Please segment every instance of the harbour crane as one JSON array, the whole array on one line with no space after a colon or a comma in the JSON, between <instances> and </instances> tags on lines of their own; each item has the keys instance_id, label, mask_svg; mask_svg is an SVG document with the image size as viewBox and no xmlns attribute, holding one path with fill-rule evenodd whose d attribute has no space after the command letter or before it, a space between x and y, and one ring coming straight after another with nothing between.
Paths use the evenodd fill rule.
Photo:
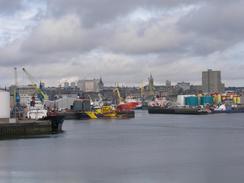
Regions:
<instances>
[{"instance_id":1,"label":"harbour crane","mask_svg":"<svg viewBox=\"0 0 244 183\"><path fill-rule=\"evenodd\" d=\"M48 95L44 92L42 88L38 87L38 86L35 82L33 76L24 68L22 68L23 72L27 75L28 79L30 80L38 95L38 98L43 102L45 101L43 100L48 100Z\"/></svg>"},{"instance_id":2,"label":"harbour crane","mask_svg":"<svg viewBox=\"0 0 244 183\"><path fill-rule=\"evenodd\" d=\"M20 97L18 85L18 80L17 69L18 68L14 67L14 76L15 80L14 93L14 105L11 111L11 116L13 116L16 120L22 116L24 112L23 106L20 103Z\"/></svg>"},{"instance_id":3,"label":"harbour crane","mask_svg":"<svg viewBox=\"0 0 244 183\"><path fill-rule=\"evenodd\" d=\"M14 93L15 105L19 105L20 101L19 91L18 86L18 78L17 69L15 66L14 70L15 84L15 89Z\"/></svg>"},{"instance_id":4,"label":"harbour crane","mask_svg":"<svg viewBox=\"0 0 244 183\"><path fill-rule=\"evenodd\" d=\"M118 86L115 86L117 87L113 90L114 94L118 94L116 95L118 98L118 104L123 103L124 100L121 96Z\"/></svg>"}]
</instances>

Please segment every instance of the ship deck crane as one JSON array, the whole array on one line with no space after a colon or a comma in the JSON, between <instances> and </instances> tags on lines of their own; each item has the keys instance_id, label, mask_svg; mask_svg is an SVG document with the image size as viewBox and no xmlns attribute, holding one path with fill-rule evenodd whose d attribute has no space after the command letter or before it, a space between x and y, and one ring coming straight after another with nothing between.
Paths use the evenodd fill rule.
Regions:
<instances>
[{"instance_id":1,"label":"ship deck crane","mask_svg":"<svg viewBox=\"0 0 244 183\"><path fill-rule=\"evenodd\" d=\"M21 106L20 101L20 97L18 85L18 80L17 69L18 68L14 67L14 76L15 80L14 93L14 105L11 111L11 116L15 116L13 117L17 120L16 121L21 117L24 112L23 106Z\"/></svg>"},{"instance_id":2,"label":"ship deck crane","mask_svg":"<svg viewBox=\"0 0 244 183\"><path fill-rule=\"evenodd\" d=\"M99 101L102 102L103 101L103 97L102 97L101 93L98 93Z\"/></svg>"},{"instance_id":3,"label":"ship deck crane","mask_svg":"<svg viewBox=\"0 0 244 183\"><path fill-rule=\"evenodd\" d=\"M23 72L27 75L28 79L30 80L37 93L40 97L39 97L42 102L45 100L48 100L48 95L40 88L38 86L35 82L33 76L24 68L22 68Z\"/></svg>"},{"instance_id":4,"label":"ship deck crane","mask_svg":"<svg viewBox=\"0 0 244 183\"><path fill-rule=\"evenodd\" d=\"M90 95L88 95L89 101L90 99L90 104L93 105L94 105L94 102Z\"/></svg>"}]
</instances>

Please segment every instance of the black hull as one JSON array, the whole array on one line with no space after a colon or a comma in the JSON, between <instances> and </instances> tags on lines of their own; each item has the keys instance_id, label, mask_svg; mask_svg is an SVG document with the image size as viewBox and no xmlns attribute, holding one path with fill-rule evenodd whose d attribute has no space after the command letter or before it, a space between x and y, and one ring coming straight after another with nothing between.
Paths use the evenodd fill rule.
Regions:
<instances>
[{"instance_id":1,"label":"black hull","mask_svg":"<svg viewBox=\"0 0 244 183\"><path fill-rule=\"evenodd\" d=\"M48 119L51 123L52 131L54 133L59 133L63 131L62 128L62 127L64 120L64 116L58 115L56 116L49 116Z\"/></svg>"},{"instance_id":2,"label":"black hull","mask_svg":"<svg viewBox=\"0 0 244 183\"><path fill-rule=\"evenodd\" d=\"M212 111L213 114L225 113L229 114L236 113L244 113L244 110L229 110L225 111Z\"/></svg>"},{"instance_id":3,"label":"black hull","mask_svg":"<svg viewBox=\"0 0 244 183\"><path fill-rule=\"evenodd\" d=\"M119 111L121 112L117 112L117 116L120 118L135 118L135 111Z\"/></svg>"},{"instance_id":4,"label":"black hull","mask_svg":"<svg viewBox=\"0 0 244 183\"><path fill-rule=\"evenodd\" d=\"M192 115L200 115L209 114L205 111L198 111L197 109L189 108L170 108L154 107L148 107L148 113L153 114L175 114Z\"/></svg>"},{"instance_id":5,"label":"black hull","mask_svg":"<svg viewBox=\"0 0 244 183\"><path fill-rule=\"evenodd\" d=\"M89 115L85 112L62 112L60 114L65 117L63 118L66 120L84 120L91 119ZM99 117L100 119L100 116Z\"/></svg>"}]
</instances>

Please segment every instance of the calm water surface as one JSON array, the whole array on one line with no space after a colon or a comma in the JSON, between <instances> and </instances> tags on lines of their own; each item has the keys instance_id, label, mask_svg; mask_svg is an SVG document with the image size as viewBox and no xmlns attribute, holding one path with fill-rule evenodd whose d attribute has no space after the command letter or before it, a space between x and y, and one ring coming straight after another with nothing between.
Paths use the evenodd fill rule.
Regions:
<instances>
[{"instance_id":1,"label":"calm water surface","mask_svg":"<svg viewBox=\"0 0 244 183\"><path fill-rule=\"evenodd\" d=\"M7 183L51 183L55 182L60 183L150 183L244 183L244 114L221 114L202 116L160 115L150 115L145 111L137 111L135 119L127 120L100 120L78 121L65 121L64 126L65 133L45 138L10 140L0 141L0 182Z\"/></svg>"}]
</instances>

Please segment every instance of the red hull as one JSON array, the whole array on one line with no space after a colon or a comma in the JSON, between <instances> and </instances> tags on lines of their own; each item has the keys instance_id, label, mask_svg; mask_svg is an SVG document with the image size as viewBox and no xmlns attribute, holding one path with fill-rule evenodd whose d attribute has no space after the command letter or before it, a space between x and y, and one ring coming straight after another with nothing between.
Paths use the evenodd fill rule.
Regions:
<instances>
[{"instance_id":1,"label":"red hull","mask_svg":"<svg viewBox=\"0 0 244 183\"><path fill-rule=\"evenodd\" d=\"M117 110L120 111L130 111L135 109L139 104L139 102L129 102L127 103L120 104L117 106Z\"/></svg>"}]
</instances>

